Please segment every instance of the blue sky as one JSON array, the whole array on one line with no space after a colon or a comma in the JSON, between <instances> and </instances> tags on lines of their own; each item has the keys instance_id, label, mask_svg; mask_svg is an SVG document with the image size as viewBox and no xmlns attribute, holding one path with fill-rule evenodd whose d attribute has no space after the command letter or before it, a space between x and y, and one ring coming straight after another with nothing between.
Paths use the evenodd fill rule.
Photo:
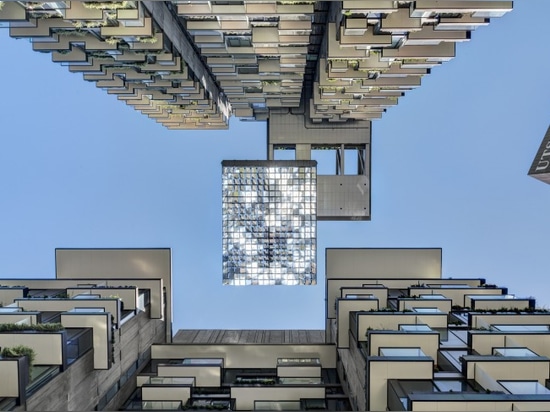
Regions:
<instances>
[{"instance_id":1,"label":"blue sky","mask_svg":"<svg viewBox=\"0 0 550 412\"><path fill-rule=\"evenodd\" d=\"M263 122L245 123L232 118L229 131L169 131L52 61L49 55L33 52L28 41L10 39L6 30L0 30L0 181L0 277L54 277L54 248L59 247L168 247L172 248L175 328L324 328L324 248L329 247L443 247L443 275L455 277L486 277L489 282L505 286L518 296L535 296L541 306L550 307L549 255L550 215L550 186L526 175L550 121L550 49L545 43L550 7L549 0L520 0L511 13L474 32L471 42L458 45L458 57L424 77L422 87L410 92L373 125L372 170L372 222L321 222L318 227L319 285L314 287L224 287L221 283L221 160L265 158L266 126Z\"/></svg>"}]
</instances>

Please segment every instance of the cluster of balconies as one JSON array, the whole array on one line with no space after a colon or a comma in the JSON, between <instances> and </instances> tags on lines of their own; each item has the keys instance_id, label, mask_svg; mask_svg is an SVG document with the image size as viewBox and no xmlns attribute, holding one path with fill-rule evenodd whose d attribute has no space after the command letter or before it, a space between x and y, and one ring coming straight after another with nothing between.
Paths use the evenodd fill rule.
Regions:
<instances>
[{"instance_id":1,"label":"cluster of balconies","mask_svg":"<svg viewBox=\"0 0 550 412\"><path fill-rule=\"evenodd\" d=\"M139 1L91 2L67 1L41 2L4 2L0 14L0 22L9 22L11 37L31 39L33 50L51 53L53 61L67 65L70 71L83 73L84 79L95 83L99 87L170 129L193 128L210 128L217 129L227 127L227 113L219 109L216 99L206 91L205 86L189 69L181 54Z\"/></svg>"},{"instance_id":2,"label":"cluster of balconies","mask_svg":"<svg viewBox=\"0 0 550 412\"><path fill-rule=\"evenodd\" d=\"M507 289L488 284L481 278L470 279L427 277L399 277L374 280L368 277L327 279L327 300L333 304L327 306L327 339L335 343L341 360L339 371L347 376L348 388L356 410L545 410L550 407L550 311L536 308L534 298L520 298L508 293Z\"/></svg>"},{"instance_id":3,"label":"cluster of balconies","mask_svg":"<svg viewBox=\"0 0 550 412\"><path fill-rule=\"evenodd\" d=\"M322 344L265 344L245 343L237 345L219 342L182 344L176 341L173 345L153 345L151 366L138 377L138 389L134 397L126 406L126 410L169 410L180 409L209 410L213 409L234 410L306 410L311 409L334 410L348 410L347 397L343 393L334 368L335 362L333 345ZM230 331L218 331L222 334Z\"/></svg>"},{"instance_id":4,"label":"cluster of balconies","mask_svg":"<svg viewBox=\"0 0 550 412\"><path fill-rule=\"evenodd\" d=\"M314 123L377 119L408 90L418 87L422 77L434 67L455 57L456 43L469 40L471 30L488 24L490 17L499 17L512 9L512 1L433 1L356 0L339 2L293 1L198 1L164 2L115 1L97 2L60 1L52 2L1 2L0 21L9 23L11 37L32 39L33 50L51 53L53 60L67 65L72 72L83 72L84 78L171 129L226 129L230 115L245 119L266 120L271 108L302 108Z\"/></svg>"},{"instance_id":5,"label":"cluster of balconies","mask_svg":"<svg viewBox=\"0 0 550 412\"><path fill-rule=\"evenodd\" d=\"M130 378L147 363L151 342L165 342L166 332L164 318L163 288L161 279L125 279L113 280L80 279L2 279L0 283L0 346L3 350L0 360L0 409L7 410L18 407L24 410L62 410L103 408L111 402L119 389L131 384ZM51 391L67 392L65 396L50 396ZM26 356L20 356L22 347Z\"/></svg>"},{"instance_id":6,"label":"cluster of balconies","mask_svg":"<svg viewBox=\"0 0 550 412\"><path fill-rule=\"evenodd\" d=\"M249 1L221 2L215 1L178 2L178 15L185 20L187 29L218 83L230 100L235 116L244 118L267 119L268 109L274 107L298 107L300 103L312 26L315 2Z\"/></svg>"},{"instance_id":7,"label":"cluster of balconies","mask_svg":"<svg viewBox=\"0 0 550 412\"><path fill-rule=\"evenodd\" d=\"M455 57L456 43L469 41L471 30L489 23L489 17L499 17L512 9L512 3L505 1L451 1L441 2L428 0L410 1L343 1L340 8L341 15L327 26L327 43L326 58L319 59L318 76L313 89L313 95L309 103L310 115L313 121L320 122L325 119L334 123L354 119L370 120L380 118L387 109L395 104L405 92L420 86L422 77L429 73L431 69Z\"/></svg>"}]
</instances>

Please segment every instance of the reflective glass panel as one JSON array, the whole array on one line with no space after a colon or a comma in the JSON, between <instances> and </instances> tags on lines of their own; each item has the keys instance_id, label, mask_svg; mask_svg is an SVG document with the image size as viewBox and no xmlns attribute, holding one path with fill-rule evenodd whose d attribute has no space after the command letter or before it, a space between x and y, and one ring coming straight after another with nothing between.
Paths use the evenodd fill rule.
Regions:
<instances>
[{"instance_id":1,"label":"reflective glass panel","mask_svg":"<svg viewBox=\"0 0 550 412\"><path fill-rule=\"evenodd\" d=\"M402 331L410 332L423 331L432 331L432 330L428 325L420 324L413 324L409 325L400 325L399 329Z\"/></svg>"},{"instance_id":2,"label":"reflective glass panel","mask_svg":"<svg viewBox=\"0 0 550 412\"><path fill-rule=\"evenodd\" d=\"M537 354L527 348L516 348L505 347L501 348L494 348L493 350L493 354L497 356L513 356L517 357L522 356L529 356L533 357L538 356Z\"/></svg>"},{"instance_id":3,"label":"reflective glass panel","mask_svg":"<svg viewBox=\"0 0 550 412\"><path fill-rule=\"evenodd\" d=\"M545 387L536 381L498 381L502 386L512 394L542 394L546 395L550 394L550 390Z\"/></svg>"},{"instance_id":4,"label":"reflective glass panel","mask_svg":"<svg viewBox=\"0 0 550 412\"><path fill-rule=\"evenodd\" d=\"M521 332L525 331L532 332L549 332L549 325L492 325L493 328L499 331L512 332Z\"/></svg>"},{"instance_id":5,"label":"reflective glass panel","mask_svg":"<svg viewBox=\"0 0 550 412\"><path fill-rule=\"evenodd\" d=\"M424 295L420 295L420 299L431 299L440 300L445 299L447 298L443 295L439 294L422 294Z\"/></svg>"},{"instance_id":6,"label":"reflective glass panel","mask_svg":"<svg viewBox=\"0 0 550 412\"><path fill-rule=\"evenodd\" d=\"M380 356L416 356L414 357L421 356L426 356L424 352L423 352L421 348L379 348Z\"/></svg>"},{"instance_id":7,"label":"reflective glass panel","mask_svg":"<svg viewBox=\"0 0 550 412\"><path fill-rule=\"evenodd\" d=\"M230 285L309 285L316 284L316 172L315 161L224 161L222 167L223 259L223 283Z\"/></svg>"}]
</instances>

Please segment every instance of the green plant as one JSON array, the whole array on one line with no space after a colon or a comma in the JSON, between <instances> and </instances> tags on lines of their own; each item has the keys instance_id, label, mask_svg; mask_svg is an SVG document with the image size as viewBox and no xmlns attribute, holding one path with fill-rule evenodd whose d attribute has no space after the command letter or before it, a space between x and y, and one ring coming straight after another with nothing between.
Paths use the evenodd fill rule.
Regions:
<instances>
[{"instance_id":1,"label":"green plant","mask_svg":"<svg viewBox=\"0 0 550 412\"><path fill-rule=\"evenodd\" d=\"M18 358L24 356L28 357L29 374L29 378L32 373L32 367L34 363L35 357L36 356L35 351L31 348L27 346L22 345L18 345L13 347L7 347L3 348L1 352L1 356L7 358Z\"/></svg>"},{"instance_id":2,"label":"green plant","mask_svg":"<svg viewBox=\"0 0 550 412\"><path fill-rule=\"evenodd\" d=\"M84 7L90 9L111 10L128 8L130 5L130 1L114 1L110 2L110 1L105 2L95 1L90 2L84 2L82 3Z\"/></svg>"},{"instance_id":3,"label":"green plant","mask_svg":"<svg viewBox=\"0 0 550 412\"><path fill-rule=\"evenodd\" d=\"M0 1L0 12L4 6L4 1Z\"/></svg>"},{"instance_id":4,"label":"green plant","mask_svg":"<svg viewBox=\"0 0 550 412\"><path fill-rule=\"evenodd\" d=\"M115 37L108 37L104 39L107 44L114 45L118 44L118 43L122 40Z\"/></svg>"},{"instance_id":5,"label":"green plant","mask_svg":"<svg viewBox=\"0 0 550 412\"><path fill-rule=\"evenodd\" d=\"M28 331L51 332L55 332L59 331L64 330L63 324L59 323L45 323L29 325L23 324L6 323L2 323L0 326L0 332L11 332Z\"/></svg>"},{"instance_id":6,"label":"green plant","mask_svg":"<svg viewBox=\"0 0 550 412\"><path fill-rule=\"evenodd\" d=\"M158 42L158 38L154 36L147 36L143 37L136 37L136 40L140 42L141 43L146 43L153 44Z\"/></svg>"}]
</instances>

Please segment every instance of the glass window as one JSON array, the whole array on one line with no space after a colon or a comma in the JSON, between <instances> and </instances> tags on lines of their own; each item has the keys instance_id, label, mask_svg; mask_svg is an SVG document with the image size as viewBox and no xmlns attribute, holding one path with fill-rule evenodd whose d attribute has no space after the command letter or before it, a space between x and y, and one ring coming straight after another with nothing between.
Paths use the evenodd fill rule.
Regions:
<instances>
[{"instance_id":1,"label":"glass window","mask_svg":"<svg viewBox=\"0 0 550 412\"><path fill-rule=\"evenodd\" d=\"M441 313L441 312L438 308L432 307L414 307L411 309L415 312L424 313Z\"/></svg>"},{"instance_id":2,"label":"glass window","mask_svg":"<svg viewBox=\"0 0 550 412\"><path fill-rule=\"evenodd\" d=\"M438 390L442 392L475 392L471 386L467 382L463 380L445 380L434 380L434 383Z\"/></svg>"},{"instance_id":3,"label":"glass window","mask_svg":"<svg viewBox=\"0 0 550 412\"><path fill-rule=\"evenodd\" d=\"M89 308L77 307L79 308L74 308L68 311L68 312L79 313L90 313L105 312L105 308Z\"/></svg>"},{"instance_id":4,"label":"glass window","mask_svg":"<svg viewBox=\"0 0 550 412\"><path fill-rule=\"evenodd\" d=\"M550 390L536 381L498 381L509 393L514 394L535 394L546 395L550 394Z\"/></svg>"},{"instance_id":5,"label":"glass window","mask_svg":"<svg viewBox=\"0 0 550 412\"><path fill-rule=\"evenodd\" d=\"M96 294L80 294L73 296L72 299L100 299L100 295Z\"/></svg>"},{"instance_id":6,"label":"glass window","mask_svg":"<svg viewBox=\"0 0 550 412\"><path fill-rule=\"evenodd\" d=\"M252 46L251 37L247 36L227 36L226 39L226 45L229 47L250 47Z\"/></svg>"},{"instance_id":7,"label":"glass window","mask_svg":"<svg viewBox=\"0 0 550 412\"><path fill-rule=\"evenodd\" d=\"M516 357L529 356L533 357L538 355L529 349L527 348L522 348L512 347L514 348L507 347L503 347L501 348L493 348L493 355L498 356L514 356Z\"/></svg>"},{"instance_id":8,"label":"glass window","mask_svg":"<svg viewBox=\"0 0 550 412\"><path fill-rule=\"evenodd\" d=\"M277 364L282 366L289 365L287 366L298 365L321 365L320 359L318 358L297 358L294 357L290 358L278 358L277 360Z\"/></svg>"},{"instance_id":9,"label":"glass window","mask_svg":"<svg viewBox=\"0 0 550 412\"><path fill-rule=\"evenodd\" d=\"M184 365L214 365L223 366L223 359L221 358L187 358L182 361L183 366Z\"/></svg>"},{"instance_id":10,"label":"glass window","mask_svg":"<svg viewBox=\"0 0 550 412\"><path fill-rule=\"evenodd\" d=\"M347 299L373 299L374 297L374 295L370 294L346 294L345 297Z\"/></svg>"},{"instance_id":11,"label":"glass window","mask_svg":"<svg viewBox=\"0 0 550 412\"><path fill-rule=\"evenodd\" d=\"M423 352L421 348L379 348L380 356L407 356L405 357L414 356L416 357L421 356L426 356L424 352Z\"/></svg>"},{"instance_id":12,"label":"glass window","mask_svg":"<svg viewBox=\"0 0 550 412\"><path fill-rule=\"evenodd\" d=\"M294 385L299 385L322 384L322 378L318 377L280 377L279 379L279 383L285 385L283 384Z\"/></svg>"},{"instance_id":13,"label":"glass window","mask_svg":"<svg viewBox=\"0 0 550 412\"><path fill-rule=\"evenodd\" d=\"M509 325L500 325L496 324L491 326L492 328L499 331L510 332L549 332L549 325Z\"/></svg>"},{"instance_id":14,"label":"glass window","mask_svg":"<svg viewBox=\"0 0 550 412\"><path fill-rule=\"evenodd\" d=\"M432 330L428 325L418 324L414 324L412 325L400 325L399 330L408 332L425 331L432 331Z\"/></svg>"},{"instance_id":15,"label":"glass window","mask_svg":"<svg viewBox=\"0 0 550 412\"><path fill-rule=\"evenodd\" d=\"M432 287L433 287L448 288L450 289L455 288L470 288L470 286L466 284L442 284L438 285L428 285Z\"/></svg>"},{"instance_id":16,"label":"glass window","mask_svg":"<svg viewBox=\"0 0 550 412\"><path fill-rule=\"evenodd\" d=\"M504 300L515 299L515 295L465 295L468 297L473 300Z\"/></svg>"}]
</instances>

